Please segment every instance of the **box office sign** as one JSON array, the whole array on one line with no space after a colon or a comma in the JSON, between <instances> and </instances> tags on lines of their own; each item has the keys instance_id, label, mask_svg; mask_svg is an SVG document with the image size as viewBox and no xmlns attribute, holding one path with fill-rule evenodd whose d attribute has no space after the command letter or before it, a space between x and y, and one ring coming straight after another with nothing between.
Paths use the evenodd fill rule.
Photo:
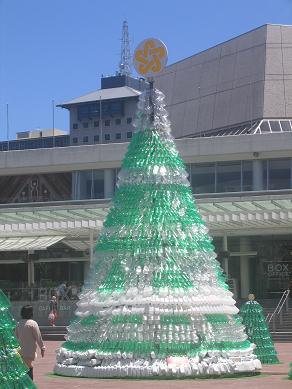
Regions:
<instances>
[{"instance_id":1,"label":"box office sign","mask_svg":"<svg viewBox=\"0 0 292 389\"><path fill-rule=\"evenodd\" d=\"M264 267L264 275L270 279L279 279L288 278L286 279L292 278L292 262L265 262L263 263Z\"/></svg>"}]
</instances>

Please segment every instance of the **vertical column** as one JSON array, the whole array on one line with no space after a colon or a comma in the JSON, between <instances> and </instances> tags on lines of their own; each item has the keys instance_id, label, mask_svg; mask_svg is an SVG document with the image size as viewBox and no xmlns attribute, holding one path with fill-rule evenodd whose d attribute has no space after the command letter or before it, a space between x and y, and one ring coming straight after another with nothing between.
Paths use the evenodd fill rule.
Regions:
<instances>
[{"instance_id":1,"label":"vertical column","mask_svg":"<svg viewBox=\"0 0 292 389\"><path fill-rule=\"evenodd\" d=\"M252 187L253 191L257 191L264 190L264 183L263 166L263 162L264 161L255 159L255 160L252 161L252 172L253 176L252 181Z\"/></svg>"},{"instance_id":2,"label":"vertical column","mask_svg":"<svg viewBox=\"0 0 292 389\"><path fill-rule=\"evenodd\" d=\"M28 277L28 284L29 288L31 286L35 283L35 274L34 263L30 258L27 263Z\"/></svg>"},{"instance_id":3,"label":"vertical column","mask_svg":"<svg viewBox=\"0 0 292 389\"><path fill-rule=\"evenodd\" d=\"M31 284L33 285L35 282L35 265L34 261L31 261Z\"/></svg>"},{"instance_id":4,"label":"vertical column","mask_svg":"<svg viewBox=\"0 0 292 389\"><path fill-rule=\"evenodd\" d=\"M78 197L75 199L87 199L91 198L91 194L92 190L91 188L93 184L92 181L92 172L87 170L83 171L79 171L75 173L77 173L76 188L76 193ZM87 181L90 180L91 184L89 188L88 189Z\"/></svg>"},{"instance_id":5,"label":"vertical column","mask_svg":"<svg viewBox=\"0 0 292 389\"><path fill-rule=\"evenodd\" d=\"M88 261L83 262L84 264L84 280L87 280L90 269L90 262Z\"/></svg>"},{"instance_id":6,"label":"vertical column","mask_svg":"<svg viewBox=\"0 0 292 389\"><path fill-rule=\"evenodd\" d=\"M94 257L94 241L93 230L90 230L90 238L89 236L90 240L90 265L92 265Z\"/></svg>"},{"instance_id":7,"label":"vertical column","mask_svg":"<svg viewBox=\"0 0 292 389\"><path fill-rule=\"evenodd\" d=\"M114 180L114 169L104 169L104 198L112 198L114 194L115 183Z\"/></svg>"},{"instance_id":8,"label":"vertical column","mask_svg":"<svg viewBox=\"0 0 292 389\"><path fill-rule=\"evenodd\" d=\"M32 261L28 260L27 265L28 281L28 286L30 287L32 282L31 281L31 269L30 271L31 267L31 262Z\"/></svg>"},{"instance_id":9,"label":"vertical column","mask_svg":"<svg viewBox=\"0 0 292 389\"><path fill-rule=\"evenodd\" d=\"M79 200L80 198L80 172L78 171L74 171L76 172L72 172L72 199L75 200Z\"/></svg>"},{"instance_id":10,"label":"vertical column","mask_svg":"<svg viewBox=\"0 0 292 389\"><path fill-rule=\"evenodd\" d=\"M84 278L85 282L88 282L88 277L92 267L94 259L94 243L95 245L94 238L94 232L95 231L91 230L89 232L89 261L88 259L85 263L84 261Z\"/></svg>"},{"instance_id":11,"label":"vertical column","mask_svg":"<svg viewBox=\"0 0 292 389\"><path fill-rule=\"evenodd\" d=\"M248 294L250 294L250 285L249 264L249 256L245 255L244 254L250 251L249 238L247 237L240 237L240 251L243 255L241 256L240 257L240 276L241 294L241 298L247 298Z\"/></svg>"}]
</instances>

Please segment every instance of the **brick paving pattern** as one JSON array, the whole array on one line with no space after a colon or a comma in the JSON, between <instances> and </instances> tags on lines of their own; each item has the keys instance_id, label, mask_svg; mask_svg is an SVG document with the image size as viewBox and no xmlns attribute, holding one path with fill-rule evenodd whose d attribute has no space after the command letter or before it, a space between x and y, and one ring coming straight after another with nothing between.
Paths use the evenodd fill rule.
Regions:
<instances>
[{"instance_id":1,"label":"brick paving pattern","mask_svg":"<svg viewBox=\"0 0 292 389\"><path fill-rule=\"evenodd\" d=\"M195 379L173 380L152 380L116 379L96 379L72 378L53 376L52 372L55 360L55 351L62 342L56 341L46 341L47 348L44 360L39 356L36 362L34 371L35 381L39 389L77 389L81 388L92 389L171 389L234 389L292 389L292 382L286 379L289 369L289 365L292 360L292 343L280 343L276 344L276 348L279 354L279 358L282 363L278 365L264 365L262 375L254 377L227 379Z\"/></svg>"}]
</instances>

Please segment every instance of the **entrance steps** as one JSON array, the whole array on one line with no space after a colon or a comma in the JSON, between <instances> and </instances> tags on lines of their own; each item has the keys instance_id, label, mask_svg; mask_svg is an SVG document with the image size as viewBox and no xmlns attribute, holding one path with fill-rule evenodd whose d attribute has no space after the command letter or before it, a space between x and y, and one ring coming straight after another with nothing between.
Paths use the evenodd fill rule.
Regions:
<instances>
[{"instance_id":1,"label":"entrance steps","mask_svg":"<svg viewBox=\"0 0 292 389\"><path fill-rule=\"evenodd\" d=\"M65 336L67 332L65 326L40 326L40 330L42 335L43 340L65 340Z\"/></svg>"},{"instance_id":2,"label":"entrance steps","mask_svg":"<svg viewBox=\"0 0 292 389\"><path fill-rule=\"evenodd\" d=\"M283 312L281 316L279 314L276 318L275 321L275 325L273 325L273 320L271 321L269 325L271 334L274 342L292 342L292 308L288 308L287 312Z\"/></svg>"}]
</instances>

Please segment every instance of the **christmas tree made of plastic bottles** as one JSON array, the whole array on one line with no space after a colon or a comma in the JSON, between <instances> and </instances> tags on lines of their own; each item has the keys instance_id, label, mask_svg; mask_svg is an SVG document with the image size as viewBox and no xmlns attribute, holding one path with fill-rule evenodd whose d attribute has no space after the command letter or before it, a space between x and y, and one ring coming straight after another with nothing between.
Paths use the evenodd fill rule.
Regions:
<instances>
[{"instance_id":1,"label":"christmas tree made of plastic bottles","mask_svg":"<svg viewBox=\"0 0 292 389\"><path fill-rule=\"evenodd\" d=\"M123 161L113 202L96 245L95 262L80 298L73 322L69 325L66 341L58 351L55 372L60 375L94 377L203 376L224 375L256 371L262 366L253 353L254 345L249 342L230 291L226 284L207 229L199 214L194 201L184 164L179 155L170 132L170 126L162 93L155 89L141 94L136 119L136 131Z\"/></svg>"},{"instance_id":2,"label":"christmas tree made of plastic bottles","mask_svg":"<svg viewBox=\"0 0 292 389\"><path fill-rule=\"evenodd\" d=\"M290 370L288 374L288 379L292 380L292 361L290 364Z\"/></svg>"},{"instance_id":3,"label":"christmas tree made of plastic bottles","mask_svg":"<svg viewBox=\"0 0 292 389\"><path fill-rule=\"evenodd\" d=\"M8 299L0 289L0 389L36 389L36 387L27 374L28 369L22 360L21 356L18 352L19 344L14 335L15 324L14 320L9 312L10 303Z\"/></svg>"},{"instance_id":4,"label":"christmas tree made of plastic bottles","mask_svg":"<svg viewBox=\"0 0 292 389\"><path fill-rule=\"evenodd\" d=\"M261 362L267 364L275 364L279 363L276 350L275 350L274 346L268 326L266 323L264 315L262 306L256 301L253 299L255 298L253 294L251 294L248 301L242 306L240 310L240 314L243 319L243 323L246 328L246 331L250 341L256 345L255 353Z\"/></svg>"}]
</instances>

